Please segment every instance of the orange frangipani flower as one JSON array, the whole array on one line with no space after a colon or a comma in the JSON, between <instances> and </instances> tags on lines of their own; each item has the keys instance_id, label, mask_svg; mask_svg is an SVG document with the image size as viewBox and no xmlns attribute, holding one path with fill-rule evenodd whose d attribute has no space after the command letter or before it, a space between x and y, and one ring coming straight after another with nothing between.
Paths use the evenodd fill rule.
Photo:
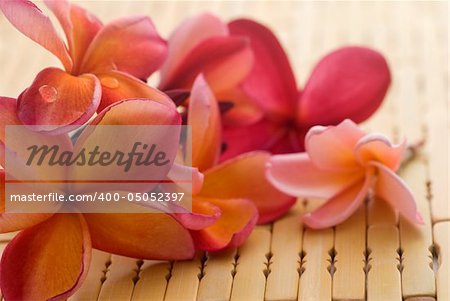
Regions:
<instances>
[{"instance_id":1,"label":"orange frangipani flower","mask_svg":"<svg viewBox=\"0 0 450 301\"><path fill-rule=\"evenodd\" d=\"M194 82L189 101L187 124L191 126L192 138L192 165L204 174L203 186L193 197L193 212L209 216L217 215L218 219L208 227L192 232L196 246L203 250L216 250L228 247L236 247L243 243L257 222L264 223L279 217L287 211L294 203L295 199L278 191L265 178L265 165L270 156L267 152L253 152L241 155L229 160L219 163L221 147L221 136L222 128L218 103L204 76L200 74Z\"/></svg>"},{"instance_id":2,"label":"orange frangipani flower","mask_svg":"<svg viewBox=\"0 0 450 301\"><path fill-rule=\"evenodd\" d=\"M326 203L314 211L303 216L304 223L312 228L322 228L334 226L344 221L359 208L370 191L386 202L408 220L414 223L423 223L421 216L417 211L414 196L404 181L395 173L400 166L405 147L405 143L394 145L385 137L379 134L366 134L351 121L347 119L336 126L316 126L310 129L305 139L306 153L275 155L271 158L267 166L267 178L275 186L282 191L294 196L303 197L323 198L327 199Z\"/></svg>"},{"instance_id":3,"label":"orange frangipani flower","mask_svg":"<svg viewBox=\"0 0 450 301\"><path fill-rule=\"evenodd\" d=\"M141 82L159 68L166 56L167 50L166 43L158 34L151 20L145 16L137 16L121 18L104 25L93 15L82 8L63 0L54 1L50 0L44 2L55 15L63 29L67 40L67 45L59 36L49 18L32 2L25 0L0 0L0 9L8 20L22 33L54 54L64 66L64 70L56 68L46 68L39 73L30 87L23 92L18 99L18 116L25 125L33 125L36 130L57 133L70 131L74 126L83 124L90 119L97 110L101 111L110 104L123 98L140 97L163 101L160 92L147 86ZM136 95L135 90L139 90L141 95Z\"/></svg>"},{"instance_id":4,"label":"orange frangipani flower","mask_svg":"<svg viewBox=\"0 0 450 301\"><path fill-rule=\"evenodd\" d=\"M81 213L74 207L74 213L58 213L61 203L50 203L47 213L27 213L5 212L5 176L16 178L17 173L31 173L35 171L25 164L27 152L23 141L37 141L45 145L59 145L65 150L76 149L90 143L99 143L99 138L93 133L85 129L73 146L67 134L49 135L25 129L22 136L5 143L5 125L22 125L16 114L16 99L0 98L0 154L11 153L18 159L14 167L3 170L1 166L5 166L3 157L0 166L0 233L21 230L6 247L2 255L0 266L0 287L5 300L65 300L81 286L88 272L92 248L125 256L144 259L175 260L191 259L195 254L196 248L191 233L184 223L191 225L196 223L198 228L202 228L208 220L203 217L184 213L182 219L173 214L159 213ZM174 107L143 99L130 99L108 106L89 125L180 125L182 119ZM76 166L52 169L51 176L64 180L67 174L86 173L87 178L110 179L111 169L94 166L81 169ZM122 137L109 136L103 137L107 143L117 146L132 141L135 137ZM86 188L61 184L61 193L89 193ZM136 134L145 141L157 142L144 130ZM139 176L153 176L155 171L147 167L144 172L140 170ZM163 136L164 140L175 138L174 133ZM36 193L34 185L28 193ZM135 203L128 206L140 206ZM176 147L171 161L176 154ZM41 174L36 177L42 180Z\"/></svg>"},{"instance_id":5,"label":"orange frangipani flower","mask_svg":"<svg viewBox=\"0 0 450 301\"><path fill-rule=\"evenodd\" d=\"M197 228L192 228L191 232L196 246L200 250L211 251L240 246L246 239L254 227L258 219L258 210L254 203L244 195L223 196L218 189L213 195L202 195L202 190L208 188L204 185L209 178L208 171L213 166L217 164L220 153L221 138L220 115L217 102L204 77L199 75L193 85L189 100L188 118L187 123L191 128L192 156L192 166L198 168L204 175L203 186L193 193L192 210L194 214L210 219L211 223L207 227ZM231 186L227 189L232 190Z\"/></svg>"},{"instance_id":6,"label":"orange frangipani flower","mask_svg":"<svg viewBox=\"0 0 450 301\"><path fill-rule=\"evenodd\" d=\"M238 89L241 82L247 77L253 66L253 54L247 37L231 34L229 26L214 15L205 13L185 20L171 34L168 44L168 56L161 69L161 80L158 87L163 91L181 89L189 90L193 95L188 101L188 123L193 127L193 164L205 173L205 181L201 194L210 197L251 199L257 206L259 213L258 223L267 223L283 215L294 203L294 199L276 191L264 178L264 165L270 154L264 151L242 154L219 164L223 145L223 124L239 124L252 122L256 112L255 106L251 102L241 100L246 97ZM233 107L224 114L220 114L215 108L225 101L233 103ZM247 137L240 142L246 144Z\"/></svg>"}]
</instances>

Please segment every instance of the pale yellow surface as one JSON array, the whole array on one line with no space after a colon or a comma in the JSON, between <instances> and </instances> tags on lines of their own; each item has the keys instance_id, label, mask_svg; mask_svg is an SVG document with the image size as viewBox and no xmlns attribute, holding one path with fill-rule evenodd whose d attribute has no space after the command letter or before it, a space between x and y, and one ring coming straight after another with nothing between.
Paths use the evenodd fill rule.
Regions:
<instances>
[{"instance_id":1,"label":"pale yellow surface","mask_svg":"<svg viewBox=\"0 0 450 301\"><path fill-rule=\"evenodd\" d=\"M417 230L401 219L399 226L395 215L382 204L372 204L367 211L336 229L328 229L320 232L305 230L295 220L302 210L297 210L279 221L271 228L258 228L243 248L218 255L208 255L204 278L199 277L201 266L200 258L190 262L158 265L146 263L138 271L137 260L113 256L109 265L109 255L95 253L90 279L72 300L129 300L228 300L319 300L374 300L401 301L402 297L414 300L431 300L448 301L448 264L450 260L448 242L450 213L448 191L449 148L448 81L448 2L319 2L273 1L253 2L249 1L179 2L169 1L147 2L116 2L97 1L80 3L105 21L134 13L150 15L161 33L167 37L173 27L183 18L204 11L216 13L225 19L245 16L254 18L270 26L278 36L289 55L300 86L304 85L315 63L328 52L342 45L365 45L376 48L387 57L392 71L392 86L382 107L364 126L372 131L381 131L399 141L405 135L411 142L426 138L427 144L421 158L404 170L403 175L416 195L420 212L424 215L425 225ZM39 70L49 66L60 66L57 60L17 32L4 18L0 15L0 95L15 97L30 84ZM431 267L433 242L439 245L437 275ZM11 236L0 236L0 251L4 246ZM336 263L330 262L333 247L336 254ZM329 272L330 266L337 269L333 278ZM142 277L136 284L132 281L138 274ZM106 277L102 283L99 277Z\"/></svg>"}]
</instances>

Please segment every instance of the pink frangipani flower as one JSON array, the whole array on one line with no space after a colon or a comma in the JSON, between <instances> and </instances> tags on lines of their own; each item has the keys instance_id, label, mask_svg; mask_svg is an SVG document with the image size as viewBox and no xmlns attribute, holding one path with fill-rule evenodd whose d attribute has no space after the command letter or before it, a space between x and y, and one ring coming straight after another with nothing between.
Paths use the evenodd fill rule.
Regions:
<instances>
[{"instance_id":1,"label":"pink frangipani flower","mask_svg":"<svg viewBox=\"0 0 450 301\"><path fill-rule=\"evenodd\" d=\"M336 126L323 127L318 125L310 129L306 136L305 143L306 153L299 153L273 156L268 163L266 173L269 181L280 190L288 194L301 197L323 198L328 200L316 210L303 216L304 223L311 228L324 228L336 225L344 221L358 209L370 191L393 207L398 210L403 217L414 223L423 223L421 216L417 211L414 197L404 181L395 173L400 166L405 148L405 143L394 145L385 137L379 134L366 134L353 122L347 119Z\"/></svg>"}]
</instances>

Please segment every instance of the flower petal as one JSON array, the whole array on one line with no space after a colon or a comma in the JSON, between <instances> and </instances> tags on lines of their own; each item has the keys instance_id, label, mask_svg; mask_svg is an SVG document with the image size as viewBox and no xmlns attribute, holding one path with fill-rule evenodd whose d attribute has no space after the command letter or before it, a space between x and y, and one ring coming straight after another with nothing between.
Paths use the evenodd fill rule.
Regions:
<instances>
[{"instance_id":1,"label":"flower petal","mask_svg":"<svg viewBox=\"0 0 450 301\"><path fill-rule=\"evenodd\" d=\"M175 108L173 101L164 93L156 89L151 87L134 77L125 73L117 71L110 71L110 72L98 74L97 75L102 85L102 95L101 102L96 112L101 112L107 107L119 101L126 99L138 98L143 99L147 99L161 103L167 106Z\"/></svg>"},{"instance_id":2,"label":"flower petal","mask_svg":"<svg viewBox=\"0 0 450 301\"><path fill-rule=\"evenodd\" d=\"M48 213L4 213L4 209L0 208L0 233L5 233L12 232L28 228L40 223L50 218L54 214Z\"/></svg>"},{"instance_id":3,"label":"flower petal","mask_svg":"<svg viewBox=\"0 0 450 301\"><path fill-rule=\"evenodd\" d=\"M358 123L363 121L370 117L380 105L387 91L391 79L388 65L384 57L379 53L371 49L362 47L344 47L329 54L318 63L313 72L302 93L297 113L297 120L300 125L308 127L318 124L337 124L348 117Z\"/></svg>"},{"instance_id":4,"label":"flower petal","mask_svg":"<svg viewBox=\"0 0 450 301\"><path fill-rule=\"evenodd\" d=\"M45 0L45 4L50 8L57 18L63 29L67 38L70 53L73 60L74 67L72 71L73 74L77 74L84 55L90 44L98 32L102 27L101 21L91 13L81 7L64 0Z\"/></svg>"},{"instance_id":5,"label":"flower petal","mask_svg":"<svg viewBox=\"0 0 450 301\"><path fill-rule=\"evenodd\" d=\"M12 177L18 180L65 180L65 169L59 166L49 166L44 164L40 165L34 163L30 165L26 164L30 157L29 147L35 145L58 146L61 151L68 151L72 150L72 143L67 135L56 135L52 136L32 131L25 127L21 127L22 124L17 115L17 100L10 98L4 98L0 97L0 131L0 165L5 166L6 172L10 178ZM7 126L15 126L10 128L8 137L6 137ZM8 158L8 164L4 161Z\"/></svg>"},{"instance_id":6,"label":"flower petal","mask_svg":"<svg viewBox=\"0 0 450 301\"><path fill-rule=\"evenodd\" d=\"M49 218L54 214L51 213L29 213L25 214L17 213L5 213L5 171L2 169L0 169L0 233L4 233L11 232L27 228L35 225ZM60 205L55 205L55 213L58 209ZM25 194L29 192L27 192L22 190L20 194ZM30 191L30 193L37 192L35 191Z\"/></svg>"},{"instance_id":7,"label":"flower petal","mask_svg":"<svg viewBox=\"0 0 450 301\"><path fill-rule=\"evenodd\" d=\"M133 164L128 171L123 167L116 164L100 165L85 165L81 166L75 165L71 166L70 180L83 181L97 181L103 184L83 183L77 183L71 186L71 189L81 192L90 191L94 188L98 191L119 190L127 191L148 192L165 179L175 160L179 146L181 117L175 108L166 106L160 103L143 99L131 99L116 103L108 107L102 112L83 130L74 147L74 153L79 154L82 149L91 150L97 148L103 152L117 153L119 151L126 155L133 149L137 152L145 153L147 158L149 154L153 154L150 159L144 160L148 163L153 160L158 152L163 152L165 164ZM101 127L110 125L121 126L113 128L109 127ZM151 146L155 146L154 151L151 153Z\"/></svg>"},{"instance_id":8,"label":"flower petal","mask_svg":"<svg viewBox=\"0 0 450 301\"><path fill-rule=\"evenodd\" d=\"M166 43L158 34L150 18L143 16L135 16L118 19L108 24L101 29L87 50L84 62L81 69L85 72L91 72L95 73L104 72L115 70L126 72L140 79L145 79L148 77L162 65L167 53L167 48Z\"/></svg>"},{"instance_id":9,"label":"flower petal","mask_svg":"<svg viewBox=\"0 0 450 301\"><path fill-rule=\"evenodd\" d=\"M295 78L286 54L276 37L270 29L254 21L246 19L241 19L233 21L229 25L230 31L233 36L244 36L250 38L251 45L255 58L251 72L246 78L241 87L252 99L255 103L270 115L293 117L295 113L295 108L298 95Z\"/></svg>"},{"instance_id":10,"label":"flower petal","mask_svg":"<svg viewBox=\"0 0 450 301\"><path fill-rule=\"evenodd\" d=\"M54 214L48 213L4 213L4 209L0 208L0 233L5 233L12 232L28 228L40 223L50 218Z\"/></svg>"},{"instance_id":11,"label":"flower petal","mask_svg":"<svg viewBox=\"0 0 450 301\"><path fill-rule=\"evenodd\" d=\"M305 151L305 145L304 147L306 132L304 129L298 129L288 128L282 138L269 149L272 154L285 154L303 152Z\"/></svg>"},{"instance_id":12,"label":"flower petal","mask_svg":"<svg viewBox=\"0 0 450 301\"><path fill-rule=\"evenodd\" d=\"M175 70L189 52L198 44L208 38L216 36L228 36L228 29L225 23L224 23L217 17L208 13L204 13L185 20L177 27L171 35L168 42L168 56L161 69L161 85L165 85L167 78L172 77Z\"/></svg>"},{"instance_id":13,"label":"flower petal","mask_svg":"<svg viewBox=\"0 0 450 301\"><path fill-rule=\"evenodd\" d=\"M48 16L45 16L39 8L31 2L24 0L6 1L2 0L0 3L0 9L13 26L17 28L21 32L28 37L48 50L60 59L67 71L70 72L72 68L72 61L63 40L59 37Z\"/></svg>"},{"instance_id":14,"label":"flower petal","mask_svg":"<svg viewBox=\"0 0 450 301\"><path fill-rule=\"evenodd\" d=\"M250 71L253 61L253 55L249 46L249 42L245 38L237 37L231 37L215 36L204 40L195 47L182 60L177 66L170 77L166 77L159 85L160 90L168 90L178 88L182 88L189 89L198 75L202 72L205 77L212 90L216 93L230 89L237 85Z\"/></svg>"},{"instance_id":15,"label":"flower petal","mask_svg":"<svg viewBox=\"0 0 450 301\"><path fill-rule=\"evenodd\" d=\"M358 172L337 172L322 170L318 168L312 162L306 153L295 153L297 154L273 155L268 162L266 170L266 175L269 182L282 192L297 197L326 198L330 198L348 187L353 185L364 177L364 171Z\"/></svg>"},{"instance_id":16,"label":"flower petal","mask_svg":"<svg viewBox=\"0 0 450 301\"><path fill-rule=\"evenodd\" d=\"M101 94L101 88L99 80L94 76L90 74L86 74L76 77L56 68L47 68L40 72L35 79L32 85L21 94L18 100L18 115L21 121L27 125L32 125L34 129L45 132L60 133L71 131L78 125L82 125L92 117L100 102Z\"/></svg>"},{"instance_id":17,"label":"flower petal","mask_svg":"<svg viewBox=\"0 0 450 301\"><path fill-rule=\"evenodd\" d=\"M188 111L188 123L191 127L192 139L192 165L199 168L200 172L215 165L218 161L221 149L221 130L220 115L217 101L214 96L203 76L199 75L195 81L191 93Z\"/></svg>"},{"instance_id":18,"label":"flower petal","mask_svg":"<svg viewBox=\"0 0 450 301\"><path fill-rule=\"evenodd\" d=\"M1 209L0 207L0 233L5 233L12 232L28 228L44 221L51 217L54 214L46 213L4 213L4 202Z\"/></svg>"},{"instance_id":19,"label":"flower petal","mask_svg":"<svg viewBox=\"0 0 450 301\"><path fill-rule=\"evenodd\" d=\"M8 179L22 179L26 180L35 179L41 180L48 179L64 180L65 176L64 169L57 167L47 168L45 167L29 166L25 164L25 160L29 155L27 151L28 146L34 143L38 143L46 145L57 145L62 146L62 150L72 150L72 144L67 136L49 136L23 129L19 131L18 135L13 135L14 141L9 136L6 142L6 126L11 125L22 125L16 113L17 102L14 98L0 97L0 129L0 165L5 166L5 156L9 151L8 164ZM5 213L5 170L0 168L0 233L12 232L30 227L43 221L51 217L54 213ZM37 193L37 189L42 187L38 185L27 187L23 184L19 184L9 188L12 194L12 189L16 189L20 190L20 194L28 194ZM48 208L55 212L59 209L59 204L47 204ZM18 160L9 161L16 158Z\"/></svg>"},{"instance_id":20,"label":"flower petal","mask_svg":"<svg viewBox=\"0 0 450 301\"><path fill-rule=\"evenodd\" d=\"M284 128L273 123L266 119L264 119L256 123L246 126L233 127L231 126L223 128L223 136L224 150L221 156L221 161L227 160L244 153L257 150L271 150L285 134L285 130Z\"/></svg>"},{"instance_id":21,"label":"flower petal","mask_svg":"<svg viewBox=\"0 0 450 301\"><path fill-rule=\"evenodd\" d=\"M396 145L392 144L389 139L384 136L380 134L369 134L364 137L359 141L355 147L355 154L356 158L360 164L366 164L372 161L376 161L381 163L389 168L395 172L400 167L403 155L406 145L406 140L402 144Z\"/></svg>"},{"instance_id":22,"label":"flower petal","mask_svg":"<svg viewBox=\"0 0 450 301\"><path fill-rule=\"evenodd\" d=\"M203 174L196 168L180 164L176 162L172 165L167 177L171 180L181 188L181 191L186 191L194 195L198 193L201 189L203 184L204 178ZM192 179L192 183L185 184L181 182L187 180L188 180Z\"/></svg>"},{"instance_id":23,"label":"flower petal","mask_svg":"<svg viewBox=\"0 0 450 301\"><path fill-rule=\"evenodd\" d=\"M89 230L91 234L93 247L108 252L129 257L145 259L170 260L180 260L191 259L194 255L195 251L193 242L189 231L182 226L172 217L163 213L136 214L128 213L122 214L85 214L86 220L89 226Z\"/></svg>"},{"instance_id":24,"label":"flower petal","mask_svg":"<svg viewBox=\"0 0 450 301\"><path fill-rule=\"evenodd\" d=\"M370 165L375 166L378 170L376 183L375 186L375 194L384 200L393 208L398 210L402 216L411 222L421 224L423 223L417 210L414 196L405 182L391 170L382 164L375 162L370 162Z\"/></svg>"},{"instance_id":25,"label":"flower petal","mask_svg":"<svg viewBox=\"0 0 450 301\"><path fill-rule=\"evenodd\" d=\"M365 179L357 182L343 191L334 196L323 205L313 212L305 214L302 219L307 226L314 229L320 229L334 226L344 221L356 211L363 202L367 195L373 178L368 174Z\"/></svg>"},{"instance_id":26,"label":"flower petal","mask_svg":"<svg viewBox=\"0 0 450 301\"><path fill-rule=\"evenodd\" d=\"M365 134L352 121L347 119L336 126L323 127L321 126L316 126L310 129L305 139L305 145L306 151L315 165L321 169L333 171L351 171L361 168L358 164L355 157L354 150L357 143Z\"/></svg>"},{"instance_id":27,"label":"flower petal","mask_svg":"<svg viewBox=\"0 0 450 301\"><path fill-rule=\"evenodd\" d=\"M17 110L17 100L12 98L6 97L0 97L0 110L2 113L0 116L0 166L5 166L5 155L6 125L20 125L22 124L17 115L16 108Z\"/></svg>"},{"instance_id":28,"label":"flower petal","mask_svg":"<svg viewBox=\"0 0 450 301\"><path fill-rule=\"evenodd\" d=\"M115 103L104 110L89 124L91 125L181 125L181 118L173 105L169 106L164 104L146 99L128 99Z\"/></svg>"},{"instance_id":29,"label":"flower petal","mask_svg":"<svg viewBox=\"0 0 450 301\"><path fill-rule=\"evenodd\" d=\"M258 211L253 202L245 199L210 199L205 199L199 202L210 203L220 208L221 216L214 224L204 229L197 231L191 231L197 248L201 250L210 251L220 250L226 248L238 247L243 244L254 227L258 219Z\"/></svg>"},{"instance_id":30,"label":"flower petal","mask_svg":"<svg viewBox=\"0 0 450 301\"><path fill-rule=\"evenodd\" d=\"M219 106L224 103L231 107L226 111L221 114L222 118L222 122L224 126L234 127L238 127L247 126L254 124L260 121L264 118L264 112L260 108L253 104L248 95L239 87L236 87L219 93L215 93L216 98L219 100Z\"/></svg>"},{"instance_id":31,"label":"flower petal","mask_svg":"<svg viewBox=\"0 0 450 301\"><path fill-rule=\"evenodd\" d=\"M269 222L279 217L288 211L291 206L295 203L295 198L286 195L280 192L271 185L267 180L265 176L265 165L271 155L266 152L251 152L226 161L206 171L205 175L203 188L198 197L228 199L249 199L253 201L257 207L259 212L259 218L258 223L264 223Z\"/></svg>"},{"instance_id":32,"label":"flower petal","mask_svg":"<svg viewBox=\"0 0 450 301\"><path fill-rule=\"evenodd\" d=\"M192 203L192 212L190 212L186 209L185 213L174 213L170 214L186 228L192 230L200 230L210 226L218 220L222 214L220 208L208 202L199 201L198 198L193 198ZM178 212L182 211L181 210L180 206L177 207L170 203L169 202L168 207L172 209L176 208Z\"/></svg>"},{"instance_id":33,"label":"flower petal","mask_svg":"<svg viewBox=\"0 0 450 301\"><path fill-rule=\"evenodd\" d=\"M46 221L33 227L22 231L7 245L2 256L0 274L1 290L6 300L46 300L54 298L66 299L78 289L87 275L91 254L91 242L85 221L80 214L57 214Z\"/></svg>"}]
</instances>

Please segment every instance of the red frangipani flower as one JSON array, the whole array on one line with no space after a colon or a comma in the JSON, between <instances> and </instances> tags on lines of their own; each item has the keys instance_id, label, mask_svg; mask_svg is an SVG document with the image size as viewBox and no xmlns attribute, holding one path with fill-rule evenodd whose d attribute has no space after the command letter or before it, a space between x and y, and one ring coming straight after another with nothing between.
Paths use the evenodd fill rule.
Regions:
<instances>
[{"instance_id":1,"label":"red frangipani flower","mask_svg":"<svg viewBox=\"0 0 450 301\"><path fill-rule=\"evenodd\" d=\"M326 56L317 64L303 89L298 89L294 75L287 57L275 35L266 27L252 20L241 19L229 23L230 35L249 38L254 57L254 63L250 74L240 85L240 89L259 110L252 119L253 123L242 126L230 125L224 130L224 141L227 147L223 155L225 159L247 151L258 149L268 150L274 153L288 153L304 150L304 136L310 127L319 124L334 125L347 118L359 123L371 116L381 103L390 83L390 74L387 63L381 54L371 49L363 47L345 47L332 52Z\"/></svg>"},{"instance_id":2,"label":"red frangipani flower","mask_svg":"<svg viewBox=\"0 0 450 301\"><path fill-rule=\"evenodd\" d=\"M381 103L390 83L390 74L387 63L380 53L365 47L346 47L336 50L325 57L317 64L304 88L299 90L288 59L275 35L266 27L252 20L238 19L227 24L211 14L203 14L187 20L174 30L168 42L168 57L161 70L160 89L190 89L197 75L203 73L219 102L231 102L235 106L223 114L224 140L225 149L222 155L222 160L228 159L248 151L264 150L276 153L286 153L304 150L304 136L309 128L317 124L337 124L347 117L359 123L371 116Z\"/></svg>"},{"instance_id":3,"label":"red frangipani flower","mask_svg":"<svg viewBox=\"0 0 450 301\"><path fill-rule=\"evenodd\" d=\"M212 14L205 13L186 19L173 31L168 40L168 55L161 69L161 78L158 88L164 91L178 89L190 90L195 80L199 74L203 74L216 99L220 102L233 102L234 106L232 110L228 111L223 122L241 122L252 117L256 110L253 104L249 102L239 101L245 96L236 89L247 76L253 67L253 53L250 47L249 39L245 37L232 35L228 25Z\"/></svg>"}]
</instances>

